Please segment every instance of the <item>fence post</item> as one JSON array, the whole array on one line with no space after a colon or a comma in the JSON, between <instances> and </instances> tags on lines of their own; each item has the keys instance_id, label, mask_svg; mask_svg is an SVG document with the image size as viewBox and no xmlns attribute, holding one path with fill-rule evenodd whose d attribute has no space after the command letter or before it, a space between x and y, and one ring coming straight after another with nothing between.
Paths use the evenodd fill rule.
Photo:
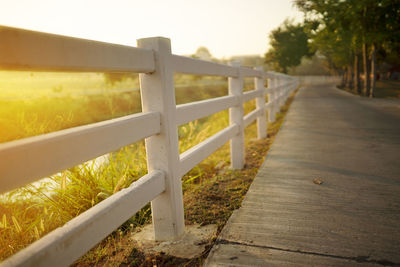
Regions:
<instances>
[{"instance_id":1,"label":"fence post","mask_svg":"<svg viewBox=\"0 0 400 267\"><path fill-rule=\"evenodd\" d=\"M285 86L282 91L282 95L281 106L283 106L286 100L286 92L288 88L288 81L287 76L283 76L282 79L283 77L283 82L282 82Z\"/></svg>"},{"instance_id":2,"label":"fence post","mask_svg":"<svg viewBox=\"0 0 400 267\"><path fill-rule=\"evenodd\" d=\"M281 76L281 85L284 85L285 87L284 86L281 90L280 97L279 95L280 99L279 103L280 103L279 107L278 112L280 112L280 109L283 105L285 100L284 97L285 92L287 84L286 86L286 76L285 78L285 76Z\"/></svg>"},{"instance_id":3,"label":"fence post","mask_svg":"<svg viewBox=\"0 0 400 267\"><path fill-rule=\"evenodd\" d=\"M283 92L282 107L285 104L286 100L287 91L288 91L290 87L289 82L289 81L288 77L285 77L285 83L286 85L284 90Z\"/></svg>"},{"instance_id":4,"label":"fence post","mask_svg":"<svg viewBox=\"0 0 400 267\"><path fill-rule=\"evenodd\" d=\"M150 74L139 74L141 92L142 108L143 112L150 111L158 111L161 115L161 130L160 134L145 139L146 147L148 170L161 170L165 172L166 176L166 190L151 202L155 240L169 240L178 238L184 231L184 217L181 178L178 174L179 160L179 154L178 139L176 121L176 107L172 65L171 62L171 46L169 38L156 37L154 38L144 38L137 41L138 47L142 48L153 49L155 53L155 71Z\"/></svg>"},{"instance_id":5,"label":"fence post","mask_svg":"<svg viewBox=\"0 0 400 267\"><path fill-rule=\"evenodd\" d=\"M283 93L284 95L282 101L282 106L284 105L286 101L286 97L287 91L288 91L290 87L289 82L290 82L288 78L288 76L283 77L286 79L284 81L286 85L284 90Z\"/></svg>"},{"instance_id":6,"label":"fence post","mask_svg":"<svg viewBox=\"0 0 400 267\"><path fill-rule=\"evenodd\" d=\"M275 117L279 112L281 104L281 100L280 96L282 92L282 90L281 88L276 91L275 100L276 98L275 112L274 110ZM275 81L275 85L276 87L280 87L282 84L281 80L279 75L277 75L277 77Z\"/></svg>"},{"instance_id":7,"label":"fence post","mask_svg":"<svg viewBox=\"0 0 400 267\"><path fill-rule=\"evenodd\" d=\"M270 103L269 107L268 108L268 121L270 122L274 122L275 120L275 106L276 104L274 100L275 96L274 89L273 91L269 91L275 87L275 77L270 75L269 74L268 83L268 88L267 92L268 94L268 103Z\"/></svg>"},{"instance_id":8,"label":"fence post","mask_svg":"<svg viewBox=\"0 0 400 267\"><path fill-rule=\"evenodd\" d=\"M294 86L294 79L292 77L288 77L290 78L288 79L290 83L290 85L288 89L286 95L285 102L285 104L290 95L293 90Z\"/></svg>"},{"instance_id":9,"label":"fence post","mask_svg":"<svg viewBox=\"0 0 400 267\"><path fill-rule=\"evenodd\" d=\"M267 135L266 113L265 108L265 94L264 79L263 75L260 77L256 77L254 78L255 86L255 90L261 90L262 92L261 96L257 97L256 100L256 109L260 109L262 110L261 115L257 117L257 135L258 139L262 139L266 137ZM263 67L260 67L254 68L259 71L263 71Z\"/></svg>"},{"instance_id":10,"label":"fence post","mask_svg":"<svg viewBox=\"0 0 400 267\"><path fill-rule=\"evenodd\" d=\"M231 66L238 67L238 77L228 77L229 89L229 95L233 95L238 97L239 99L238 105L230 108L229 111L229 115L230 125L235 124L239 126L239 132L236 136L231 139L230 143L231 163L231 167L234 169L242 169L244 166L245 157L244 142L244 127L243 118L244 114L242 98L243 92L243 78L240 69L240 63L236 62L231 62Z\"/></svg>"},{"instance_id":11,"label":"fence post","mask_svg":"<svg viewBox=\"0 0 400 267\"><path fill-rule=\"evenodd\" d=\"M277 105L274 107L276 108L275 113L275 117L277 113L279 113L281 103L280 105L281 98L280 97L280 96L282 92L282 88L281 88L279 89L278 89L276 93L276 97ZM278 75L275 81L276 85L276 87L280 87L282 85L282 81L280 76Z\"/></svg>"},{"instance_id":12,"label":"fence post","mask_svg":"<svg viewBox=\"0 0 400 267\"><path fill-rule=\"evenodd\" d=\"M285 87L281 87L278 92L277 98L278 100L278 104L276 108L275 114L280 112L282 104L282 96L283 92L285 89ZM285 81L283 76L281 75L279 75L277 81L277 86L283 86L285 85Z\"/></svg>"}]
</instances>

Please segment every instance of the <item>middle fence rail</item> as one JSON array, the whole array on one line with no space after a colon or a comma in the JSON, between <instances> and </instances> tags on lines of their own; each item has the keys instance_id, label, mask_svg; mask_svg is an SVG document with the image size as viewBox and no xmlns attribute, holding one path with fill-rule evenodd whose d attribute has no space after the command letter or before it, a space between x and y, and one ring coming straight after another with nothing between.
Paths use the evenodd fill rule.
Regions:
<instances>
[{"instance_id":1,"label":"middle fence rail","mask_svg":"<svg viewBox=\"0 0 400 267\"><path fill-rule=\"evenodd\" d=\"M0 193L14 189L141 140L145 138L148 169L148 174L55 230L21 251L2 262L0 266L67 266L79 258L151 201L155 240L172 240L180 237L185 232L181 180L182 176L224 144L230 141L231 167L240 170L244 165L244 128L257 120L258 139L265 138L267 131L267 112L269 122L273 122L277 113L290 94L298 85L297 79L284 74L243 67L235 63L226 65L171 54L170 40L162 37L140 39L136 48L36 32L0 26L0 67L4 69L66 71L127 71L139 73L142 108L142 113L19 140L0 144ZM220 76L228 77L229 95L221 97L179 105L175 103L174 73ZM183 153L179 154L177 127L186 123L229 108L229 126ZM256 109L244 116L243 103L256 98ZM242 92L245 77L253 77L255 90ZM265 89L266 79L269 85Z\"/></svg>"}]
</instances>

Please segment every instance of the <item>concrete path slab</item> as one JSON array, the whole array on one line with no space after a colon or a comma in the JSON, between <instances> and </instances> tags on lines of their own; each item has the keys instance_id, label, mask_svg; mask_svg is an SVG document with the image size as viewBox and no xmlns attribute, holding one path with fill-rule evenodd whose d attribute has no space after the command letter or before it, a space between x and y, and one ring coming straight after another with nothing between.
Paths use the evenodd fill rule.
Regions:
<instances>
[{"instance_id":1,"label":"concrete path slab","mask_svg":"<svg viewBox=\"0 0 400 267\"><path fill-rule=\"evenodd\" d=\"M234 212L219 237L204 266L392 266L400 266L400 101L362 98L337 89L332 86L311 86L300 89L288 113L285 121L264 163L249 190L240 209ZM320 186L312 182L316 178L324 182Z\"/></svg>"}]
</instances>

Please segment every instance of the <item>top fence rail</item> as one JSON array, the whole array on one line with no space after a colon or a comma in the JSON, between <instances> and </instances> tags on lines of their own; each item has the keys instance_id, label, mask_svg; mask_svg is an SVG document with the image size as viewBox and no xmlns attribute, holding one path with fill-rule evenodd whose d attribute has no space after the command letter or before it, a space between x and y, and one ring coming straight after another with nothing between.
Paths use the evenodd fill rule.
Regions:
<instances>
[{"instance_id":1,"label":"top fence rail","mask_svg":"<svg viewBox=\"0 0 400 267\"><path fill-rule=\"evenodd\" d=\"M155 70L154 63L154 53L152 50L83 39L51 34L31 31L8 27L0 26L0 35L2 39L0 43L0 68L10 70L68 71L88 71L111 72L127 72L150 73ZM262 77L264 72L245 67L239 68L217 63L200 60L182 56L172 55L172 63L174 72L188 74L233 77L238 77L240 70L244 77Z\"/></svg>"},{"instance_id":2,"label":"top fence rail","mask_svg":"<svg viewBox=\"0 0 400 267\"><path fill-rule=\"evenodd\" d=\"M0 34L1 38L0 47L0 68L5 69L28 70L53 71L81 71L118 72L138 72L149 73L154 71L154 54L152 50L138 48L95 41L37 32L8 27L0 26Z\"/></svg>"}]
</instances>

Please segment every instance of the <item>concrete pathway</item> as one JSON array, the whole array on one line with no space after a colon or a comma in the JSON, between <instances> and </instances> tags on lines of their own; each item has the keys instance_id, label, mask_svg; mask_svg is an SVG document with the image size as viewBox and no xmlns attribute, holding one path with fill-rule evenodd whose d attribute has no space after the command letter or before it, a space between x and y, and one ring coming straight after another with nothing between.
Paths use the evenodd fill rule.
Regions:
<instances>
[{"instance_id":1,"label":"concrete pathway","mask_svg":"<svg viewBox=\"0 0 400 267\"><path fill-rule=\"evenodd\" d=\"M400 101L362 98L337 89L332 86L311 86L300 89L288 113L285 121L264 163L250 188L240 209L234 212L218 239L206 262L205 266L387 266L400 266ZM324 182L320 185L312 182L316 178Z\"/></svg>"}]
</instances>

